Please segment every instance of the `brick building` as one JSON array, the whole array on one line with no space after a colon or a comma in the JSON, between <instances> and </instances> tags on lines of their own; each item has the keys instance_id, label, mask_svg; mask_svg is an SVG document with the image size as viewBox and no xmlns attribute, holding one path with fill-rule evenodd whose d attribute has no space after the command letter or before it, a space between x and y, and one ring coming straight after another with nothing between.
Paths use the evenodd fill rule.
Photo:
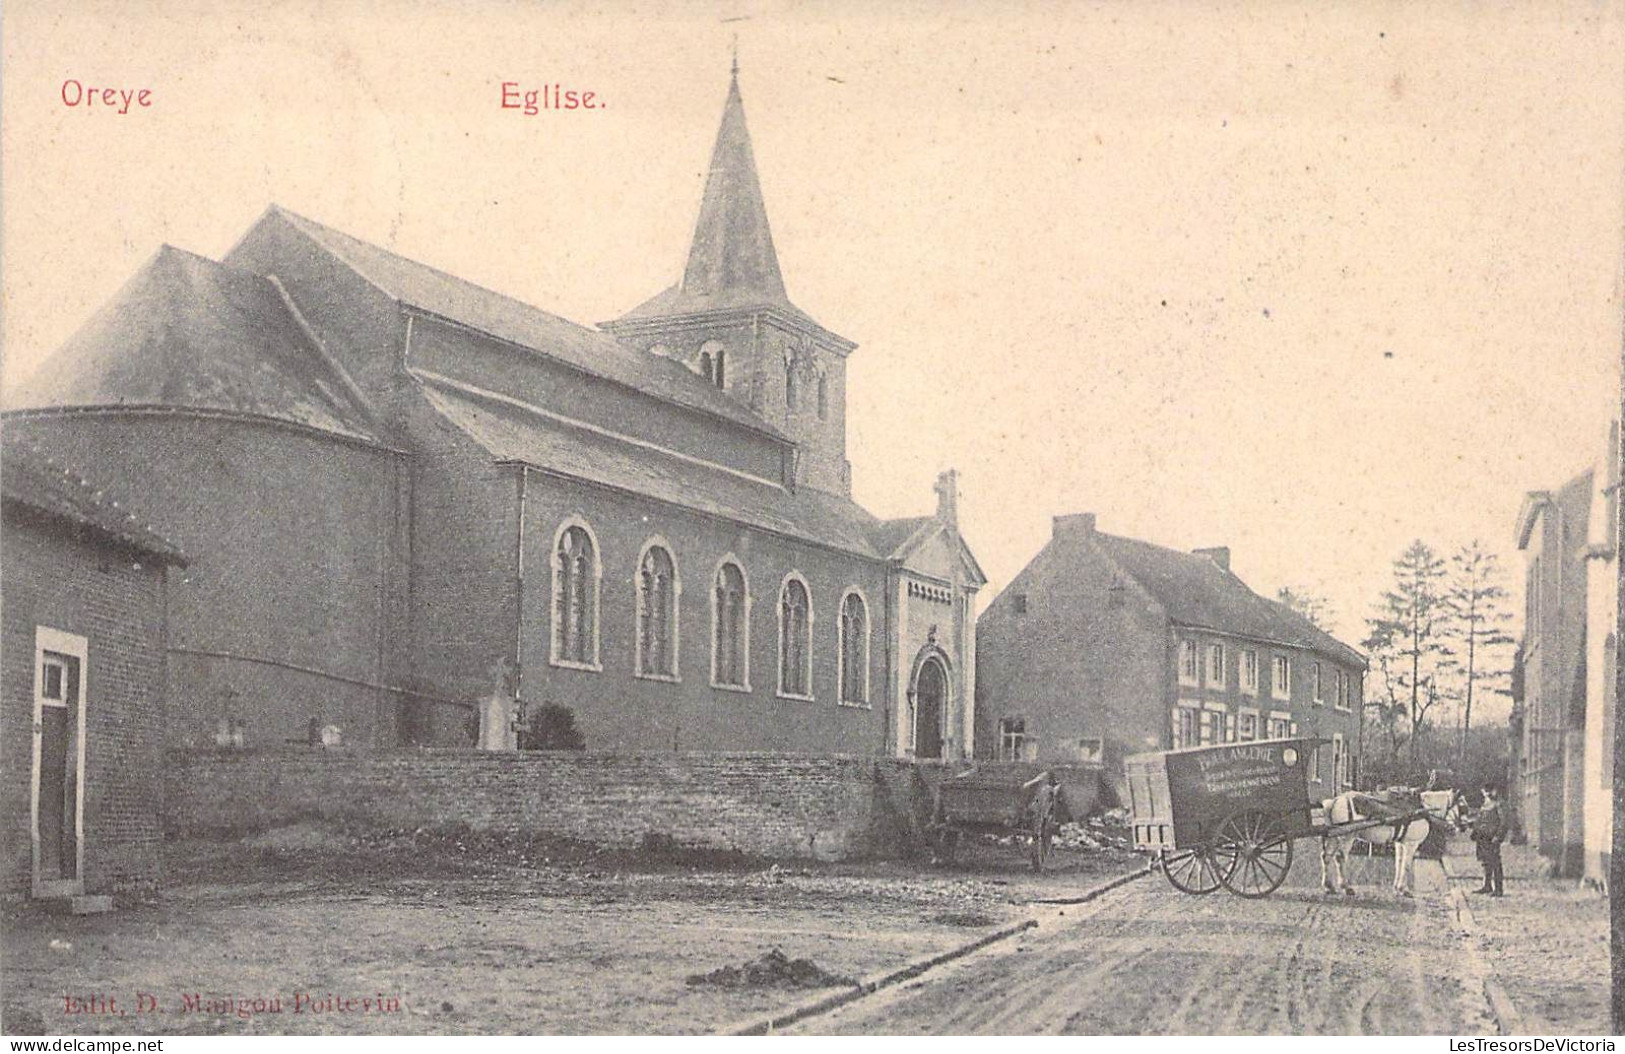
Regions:
<instances>
[{"instance_id":1,"label":"brick building","mask_svg":"<svg viewBox=\"0 0 1625 1054\"><path fill-rule=\"evenodd\" d=\"M1219 548L1186 553L1098 531L1093 513L1056 517L1052 538L978 619L977 742L980 756L1101 763L1121 794L1121 759L1135 752L1297 735L1318 735L1332 741L1310 761L1311 792L1326 795L1354 783L1358 768L1365 659L1294 611L1254 593L1229 570L1229 550Z\"/></svg>"},{"instance_id":2,"label":"brick building","mask_svg":"<svg viewBox=\"0 0 1625 1054\"><path fill-rule=\"evenodd\" d=\"M74 450L109 477L127 481L136 508L196 557L184 584L174 591L169 653L172 743L305 741L314 729L337 725L346 744L470 743L479 715L546 703L570 708L590 750L768 750L938 756L968 753L973 737L974 595L985 580L958 531L955 475L940 476L933 515L882 522L852 501L846 449L846 359L856 348L791 303L778 264L735 76L728 95L682 280L619 319L589 329L272 206L219 262L166 247L28 385L6 423L51 450Z\"/></svg>"},{"instance_id":3,"label":"brick building","mask_svg":"<svg viewBox=\"0 0 1625 1054\"><path fill-rule=\"evenodd\" d=\"M1516 527L1517 544L1525 559L1524 624L1514 682L1515 732L1513 791L1524 836L1566 876L1605 879L1611 840L1613 671L1616 660L1618 425L1610 431L1609 456L1554 491L1531 491L1522 503Z\"/></svg>"},{"instance_id":4,"label":"brick building","mask_svg":"<svg viewBox=\"0 0 1625 1054\"><path fill-rule=\"evenodd\" d=\"M3 614L0 618L0 784L3 801L4 892L49 896L96 894L156 883L160 865L163 737L164 619L167 568L184 563L180 552L103 492L27 444L8 435L0 468L0 518L5 556Z\"/></svg>"}]
</instances>

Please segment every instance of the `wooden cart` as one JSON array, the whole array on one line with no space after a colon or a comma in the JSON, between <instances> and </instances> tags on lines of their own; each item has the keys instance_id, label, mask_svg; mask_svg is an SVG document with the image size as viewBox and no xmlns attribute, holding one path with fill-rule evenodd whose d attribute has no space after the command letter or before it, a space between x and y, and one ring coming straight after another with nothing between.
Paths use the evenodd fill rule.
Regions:
<instances>
[{"instance_id":1,"label":"wooden cart","mask_svg":"<svg viewBox=\"0 0 1625 1054\"><path fill-rule=\"evenodd\" d=\"M938 788L928 834L938 859L951 860L959 837L965 832L1025 835L1029 845L1032 869L1041 871L1051 852L1053 838L1063 816L1059 781L1049 770L1017 783L1025 773L985 766L943 780Z\"/></svg>"},{"instance_id":2,"label":"wooden cart","mask_svg":"<svg viewBox=\"0 0 1625 1054\"><path fill-rule=\"evenodd\" d=\"M1132 756L1124 760L1136 847L1155 853L1169 882L1185 893L1207 895L1222 886L1243 897L1263 897L1278 888L1291 867L1295 838L1324 833L1325 827L1316 825L1308 789L1307 769L1311 753L1328 740L1312 738L1293 738L1216 745Z\"/></svg>"}]
</instances>

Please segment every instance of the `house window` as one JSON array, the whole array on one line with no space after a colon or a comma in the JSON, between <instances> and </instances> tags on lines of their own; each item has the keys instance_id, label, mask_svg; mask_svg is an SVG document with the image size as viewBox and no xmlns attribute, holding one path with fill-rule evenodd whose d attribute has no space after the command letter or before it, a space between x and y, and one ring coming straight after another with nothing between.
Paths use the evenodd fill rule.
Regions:
<instances>
[{"instance_id":1,"label":"house window","mask_svg":"<svg viewBox=\"0 0 1625 1054\"><path fill-rule=\"evenodd\" d=\"M868 701L869 640L865 601L857 591L849 591L842 603L840 621L840 702L852 705L866 705Z\"/></svg>"},{"instance_id":2,"label":"house window","mask_svg":"<svg viewBox=\"0 0 1625 1054\"><path fill-rule=\"evenodd\" d=\"M810 594L804 581L793 573L785 579L781 591L779 614L779 695L798 698L810 698L811 618Z\"/></svg>"},{"instance_id":3,"label":"house window","mask_svg":"<svg viewBox=\"0 0 1625 1054\"><path fill-rule=\"evenodd\" d=\"M828 388L827 377L821 372L818 377L817 388L817 411L820 421L828 418Z\"/></svg>"},{"instance_id":4,"label":"house window","mask_svg":"<svg viewBox=\"0 0 1625 1054\"><path fill-rule=\"evenodd\" d=\"M708 351L702 351L699 356L698 363L698 372L708 381L714 383L714 376L712 358Z\"/></svg>"},{"instance_id":5,"label":"house window","mask_svg":"<svg viewBox=\"0 0 1625 1054\"><path fill-rule=\"evenodd\" d=\"M597 547L587 524L580 522L567 522L560 530L555 542L553 565L553 609L552 658L553 664L597 670L599 664L598 607L600 564Z\"/></svg>"},{"instance_id":6,"label":"house window","mask_svg":"<svg viewBox=\"0 0 1625 1054\"><path fill-rule=\"evenodd\" d=\"M1294 727L1290 714L1281 712L1271 712L1268 718L1266 728L1267 738L1272 739L1288 738L1292 736Z\"/></svg>"},{"instance_id":7,"label":"house window","mask_svg":"<svg viewBox=\"0 0 1625 1054\"><path fill-rule=\"evenodd\" d=\"M748 587L742 567L733 558L724 558L717 571L713 600L713 685L745 689L749 688L748 656L749 652Z\"/></svg>"},{"instance_id":8,"label":"house window","mask_svg":"<svg viewBox=\"0 0 1625 1054\"><path fill-rule=\"evenodd\" d=\"M1273 661L1273 681L1272 690L1274 698L1283 699L1291 699L1291 678L1290 659L1286 656L1276 656Z\"/></svg>"},{"instance_id":9,"label":"house window","mask_svg":"<svg viewBox=\"0 0 1625 1054\"><path fill-rule=\"evenodd\" d=\"M1344 750L1344 742L1341 734L1334 734L1332 738L1332 778L1334 791L1341 791L1345 785L1346 777L1346 756Z\"/></svg>"},{"instance_id":10,"label":"house window","mask_svg":"<svg viewBox=\"0 0 1625 1054\"><path fill-rule=\"evenodd\" d=\"M725 350L719 349L714 357L714 376L715 386L720 389L725 389L726 365L726 355Z\"/></svg>"},{"instance_id":11,"label":"house window","mask_svg":"<svg viewBox=\"0 0 1625 1054\"><path fill-rule=\"evenodd\" d=\"M1314 662L1313 667L1313 700L1316 705L1324 705L1325 699L1323 681L1323 668L1321 662Z\"/></svg>"},{"instance_id":12,"label":"house window","mask_svg":"<svg viewBox=\"0 0 1625 1054\"><path fill-rule=\"evenodd\" d=\"M1248 649L1241 652L1241 672L1240 676L1242 693L1257 695L1259 683L1259 668L1257 651Z\"/></svg>"},{"instance_id":13,"label":"house window","mask_svg":"<svg viewBox=\"0 0 1625 1054\"><path fill-rule=\"evenodd\" d=\"M1016 614L1025 614L1028 609L1028 595L1023 593L1013 595L1013 609Z\"/></svg>"},{"instance_id":14,"label":"house window","mask_svg":"<svg viewBox=\"0 0 1625 1054\"><path fill-rule=\"evenodd\" d=\"M1025 738L1024 719L1019 717L1005 717L999 721L999 760L1008 761L1022 760L1024 756L1024 742Z\"/></svg>"},{"instance_id":15,"label":"house window","mask_svg":"<svg viewBox=\"0 0 1625 1054\"><path fill-rule=\"evenodd\" d=\"M1173 749L1180 749L1198 745L1199 741L1198 737L1199 729L1198 721L1200 710L1191 706L1178 706L1173 709L1171 717L1172 727Z\"/></svg>"},{"instance_id":16,"label":"house window","mask_svg":"<svg viewBox=\"0 0 1625 1054\"><path fill-rule=\"evenodd\" d=\"M636 670L640 676L675 679L677 675L678 626L677 603L678 584L675 563L668 548L660 542L649 542L640 560L637 584Z\"/></svg>"},{"instance_id":17,"label":"house window","mask_svg":"<svg viewBox=\"0 0 1625 1054\"><path fill-rule=\"evenodd\" d=\"M1237 714L1237 738L1241 741L1252 741L1258 739L1258 715L1254 712L1242 710Z\"/></svg>"},{"instance_id":18,"label":"house window","mask_svg":"<svg viewBox=\"0 0 1625 1054\"><path fill-rule=\"evenodd\" d=\"M1223 644L1211 644L1208 651L1208 683L1213 686L1224 688L1226 680L1225 653Z\"/></svg>"},{"instance_id":19,"label":"house window","mask_svg":"<svg viewBox=\"0 0 1625 1054\"><path fill-rule=\"evenodd\" d=\"M1195 641L1185 640L1180 642L1179 649L1179 680L1181 684L1194 685L1198 683L1199 672L1198 647Z\"/></svg>"},{"instance_id":20,"label":"house window","mask_svg":"<svg viewBox=\"0 0 1625 1054\"><path fill-rule=\"evenodd\" d=\"M793 359L786 359L786 405L788 409L795 410L798 404L797 381Z\"/></svg>"},{"instance_id":21,"label":"house window","mask_svg":"<svg viewBox=\"0 0 1625 1054\"><path fill-rule=\"evenodd\" d=\"M1319 762L1320 750L1318 748L1308 751L1307 768L1307 777L1310 782L1320 782L1321 779Z\"/></svg>"}]
</instances>

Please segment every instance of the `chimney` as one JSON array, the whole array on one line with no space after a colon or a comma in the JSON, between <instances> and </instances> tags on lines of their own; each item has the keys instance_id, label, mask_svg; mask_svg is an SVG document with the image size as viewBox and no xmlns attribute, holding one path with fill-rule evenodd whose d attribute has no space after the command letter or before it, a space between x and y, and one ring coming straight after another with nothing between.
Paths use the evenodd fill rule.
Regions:
<instances>
[{"instance_id":1,"label":"chimney","mask_svg":"<svg viewBox=\"0 0 1625 1054\"><path fill-rule=\"evenodd\" d=\"M1227 572L1230 570L1230 547L1220 546L1222 547L1199 548L1192 551L1194 555L1204 556L1209 558L1221 569Z\"/></svg>"},{"instance_id":2,"label":"chimney","mask_svg":"<svg viewBox=\"0 0 1625 1054\"><path fill-rule=\"evenodd\" d=\"M1054 516L1053 521L1052 537L1058 538L1064 534L1079 533L1092 536L1096 529L1096 516L1093 512Z\"/></svg>"},{"instance_id":3,"label":"chimney","mask_svg":"<svg viewBox=\"0 0 1625 1054\"><path fill-rule=\"evenodd\" d=\"M938 497L937 518L957 531L957 471L950 469L939 475L934 488Z\"/></svg>"}]
</instances>

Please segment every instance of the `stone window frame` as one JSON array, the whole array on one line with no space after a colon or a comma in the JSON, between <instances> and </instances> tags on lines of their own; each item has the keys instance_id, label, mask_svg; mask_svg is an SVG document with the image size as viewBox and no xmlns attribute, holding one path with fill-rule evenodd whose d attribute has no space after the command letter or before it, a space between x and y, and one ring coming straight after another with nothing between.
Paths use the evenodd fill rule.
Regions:
<instances>
[{"instance_id":1,"label":"stone window frame","mask_svg":"<svg viewBox=\"0 0 1625 1054\"><path fill-rule=\"evenodd\" d=\"M1334 793L1340 793L1347 774L1348 758L1345 741L1342 733L1333 733L1332 738L1333 753L1332 770L1332 780Z\"/></svg>"},{"instance_id":2,"label":"stone window frame","mask_svg":"<svg viewBox=\"0 0 1625 1054\"><path fill-rule=\"evenodd\" d=\"M1292 660L1290 655L1282 654L1275 654L1272 659L1271 699L1290 701L1292 697L1291 688ZM1280 687L1284 678L1285 688Z\"/></svg>"},{"instance_id":3,"label":"stone window frame","mask_svg":"<svg viewBox=\"0 0 1625 1054\"><path fill-rule=\"evenodd\" d=\"M1200 745L1200 722L1201 704L1199 700L1191 699L1179 699L1170 711L1172 749L1181 749ZM1188 742L1180 731L1187 714L1191 723L1191 735Z\"/></svg>"},{"instance_id":4,"label":"stone window frame","mask_svg":"<svg viewBox=\"0 0 1625 1054\"><path fill-rule=\"evenodd\" d=\"M1312 701L1314 705L1324 707L1326 703L1324 680L1324 664L1317 659L1313 664L1312 691Z\"/></svg>"},{"instance_id":5,"label":"stone window frame","mask_svg":"<svg viewBox=\"0 0 1625 1054\"><path fill-rule=\"evenodd\" d=\"M799 571L792 569L782 577L776 605L776 616L778 627L778 647L775 664L777 673L776 696L782 699L798 701L815 701L815 695L812 677L813 667L812 656L816 615L812 589L809 582ZM791 582L799 583L807 600L806 630L802 653L806 694L785 691L785 681L787 650L787 639L784 615L785 611L785 601Z\"/></svg>"},{"instance_id":6,"label":"stone window frame","mask_svg":"<svg viewBox=\"0 0 1625 1054\"><path fill-rule=\"evenodd\" d=\"M1223 642L1209 642L1206 647L1206 659L1204 665L1204 672L1208 685L1221 689L1227 687L1227 673L1225 646ZM1217 669L1217 676L1215 676L1215 665Z\"/></svg>"},{"instance_id":7,"label":"stone window frame","mask_svg":"<svg viewBox=\"0 0 1625 1054\"><path fill-rule=\"evenodd\" d=\"M1240 693L1256 697L1259 693L1259 667L1258 650L1254 648L1240 650L1241 660L1238 664L1238 680Z\"/></svg>"},{"instance_id":8,"label":"stone window frame","mask_svg":"<svg viewBox=\"0 0 1625 1054\"><path fill-rule=\"evenodd\" d=\"M711 628L711 656L710 683L712 688L749 694L751 690L751 611L753 603L749 575L742 561L731 550L718 560L712 575L710 594ZM718 676L718 639L720 627L720 616L717 600L717 593L724 568L731 565L738 571L743 589L743 606L740 618L740 640L741 672L740 683L723 682Z\"/></svg>"},{"instance_id":9,"label":"stone window frame","mask_svg":"<svg viewBox=\"0 0 1625 1054\"><path fill-rule=\"evenodd\" d=\"M1292 736L1295 732L1296 724L1290 711L1270 710L1265 717L1265 738L1270 739L1287 738ZM1276 723L1281 723L1286 726L1282 735L1274 735L1271 726Z\"/></svg>"},{"instance_id":10,"label":"stone window frame","mask_svg":"<svg viewBox=\"0 0 1625 1054\"><path fill-rule=\"evenodd\" d=\"M1206 701L1201 704L1201 715L1198 719L1198 745L1218 745L1233 741L1228 736L1234 729L1234 723L1225 704L1221 702ZM1211 739L1203 739L1202 730L1207 725L1206 715L1214 715L1213 728L1215 736Z\"/></svg>"},{"instance_id":11,"label":"stone window frame","mask_svg":"<svg viewBox=\"0 0 1625 1054\"><path fill-rule=\"evenodd\" d=\"M872 622L870 616L871 607L864 591L859 586L850 586L842 593L837 611L838 628L837 637L837 702L843 706L865 709L872 709L871 681L872 675ZM846 608L851 598L856 598L862 609L863 625L862 658L862 699L848 699L846 691L847 683L846 670L847 642ZM811 605L809 589L809 610Z\"/></svg>"},{"instance_id":12,"label":"stone window frame","mask_svg":"<svg viewBox=\"0 0 1625 1054\"><path fill-rule=\"evenodd\" d=\"M655 534L645 541L638 554L632 573L633 597L633 637L634 641L633 674L638 679L670 683L681 683L680 656L682 577L678 560L671 544L663 535ZM642 575L645 558L655 549L662 549L670 563L672 576L670 620L667 628L670 672L653 672L645 669L644 608L646 603Z\"/></svg>"},{"instance_id":13,"label":"stone window frame","mask_svg":"<svg viewBox=\"0 0 1625 1054\"><path fill-rule=\"evenodd\" d=\"M589 521L579 513L564 518L556 529L550 554L551 582L549 616L549 664L554 667L589 672L602 672L601 638L603 551L598 538ZM562 583L559 559L566 534L571 528L579 528L586 536L591 547L593 562L590 598L590 647L591 659L584 662L562 656L563 634L559 617Z\"/></svg>"},{"instance_id":14,"label":"stone window frame","mask_svg":"<svg viewBox=\"0 0 1625 1054\"><path fill-rule=\"evenodd\" d=\"M1255 707L1239 707L1236 712L1237 716L1237 742L1252 742L1261 738L1260 734L1265 728L1260 710ZM1250 718L1252 722L1251 735L1243 738L1240 733L1240 718Z\"/></svg>"},{"instance_id":15,"label":"stone window frame","mask_svg":"<svg viewBox=\"0 0 1625 1054\"><path fill-rule=\"evenodd\" d=\"M1193 638L1182 638L1179 642L1177 661L1177 676L1179 685L1193 687L1199 685L1201 665L1199 643Z\"/></svg>"}]
</instances>

